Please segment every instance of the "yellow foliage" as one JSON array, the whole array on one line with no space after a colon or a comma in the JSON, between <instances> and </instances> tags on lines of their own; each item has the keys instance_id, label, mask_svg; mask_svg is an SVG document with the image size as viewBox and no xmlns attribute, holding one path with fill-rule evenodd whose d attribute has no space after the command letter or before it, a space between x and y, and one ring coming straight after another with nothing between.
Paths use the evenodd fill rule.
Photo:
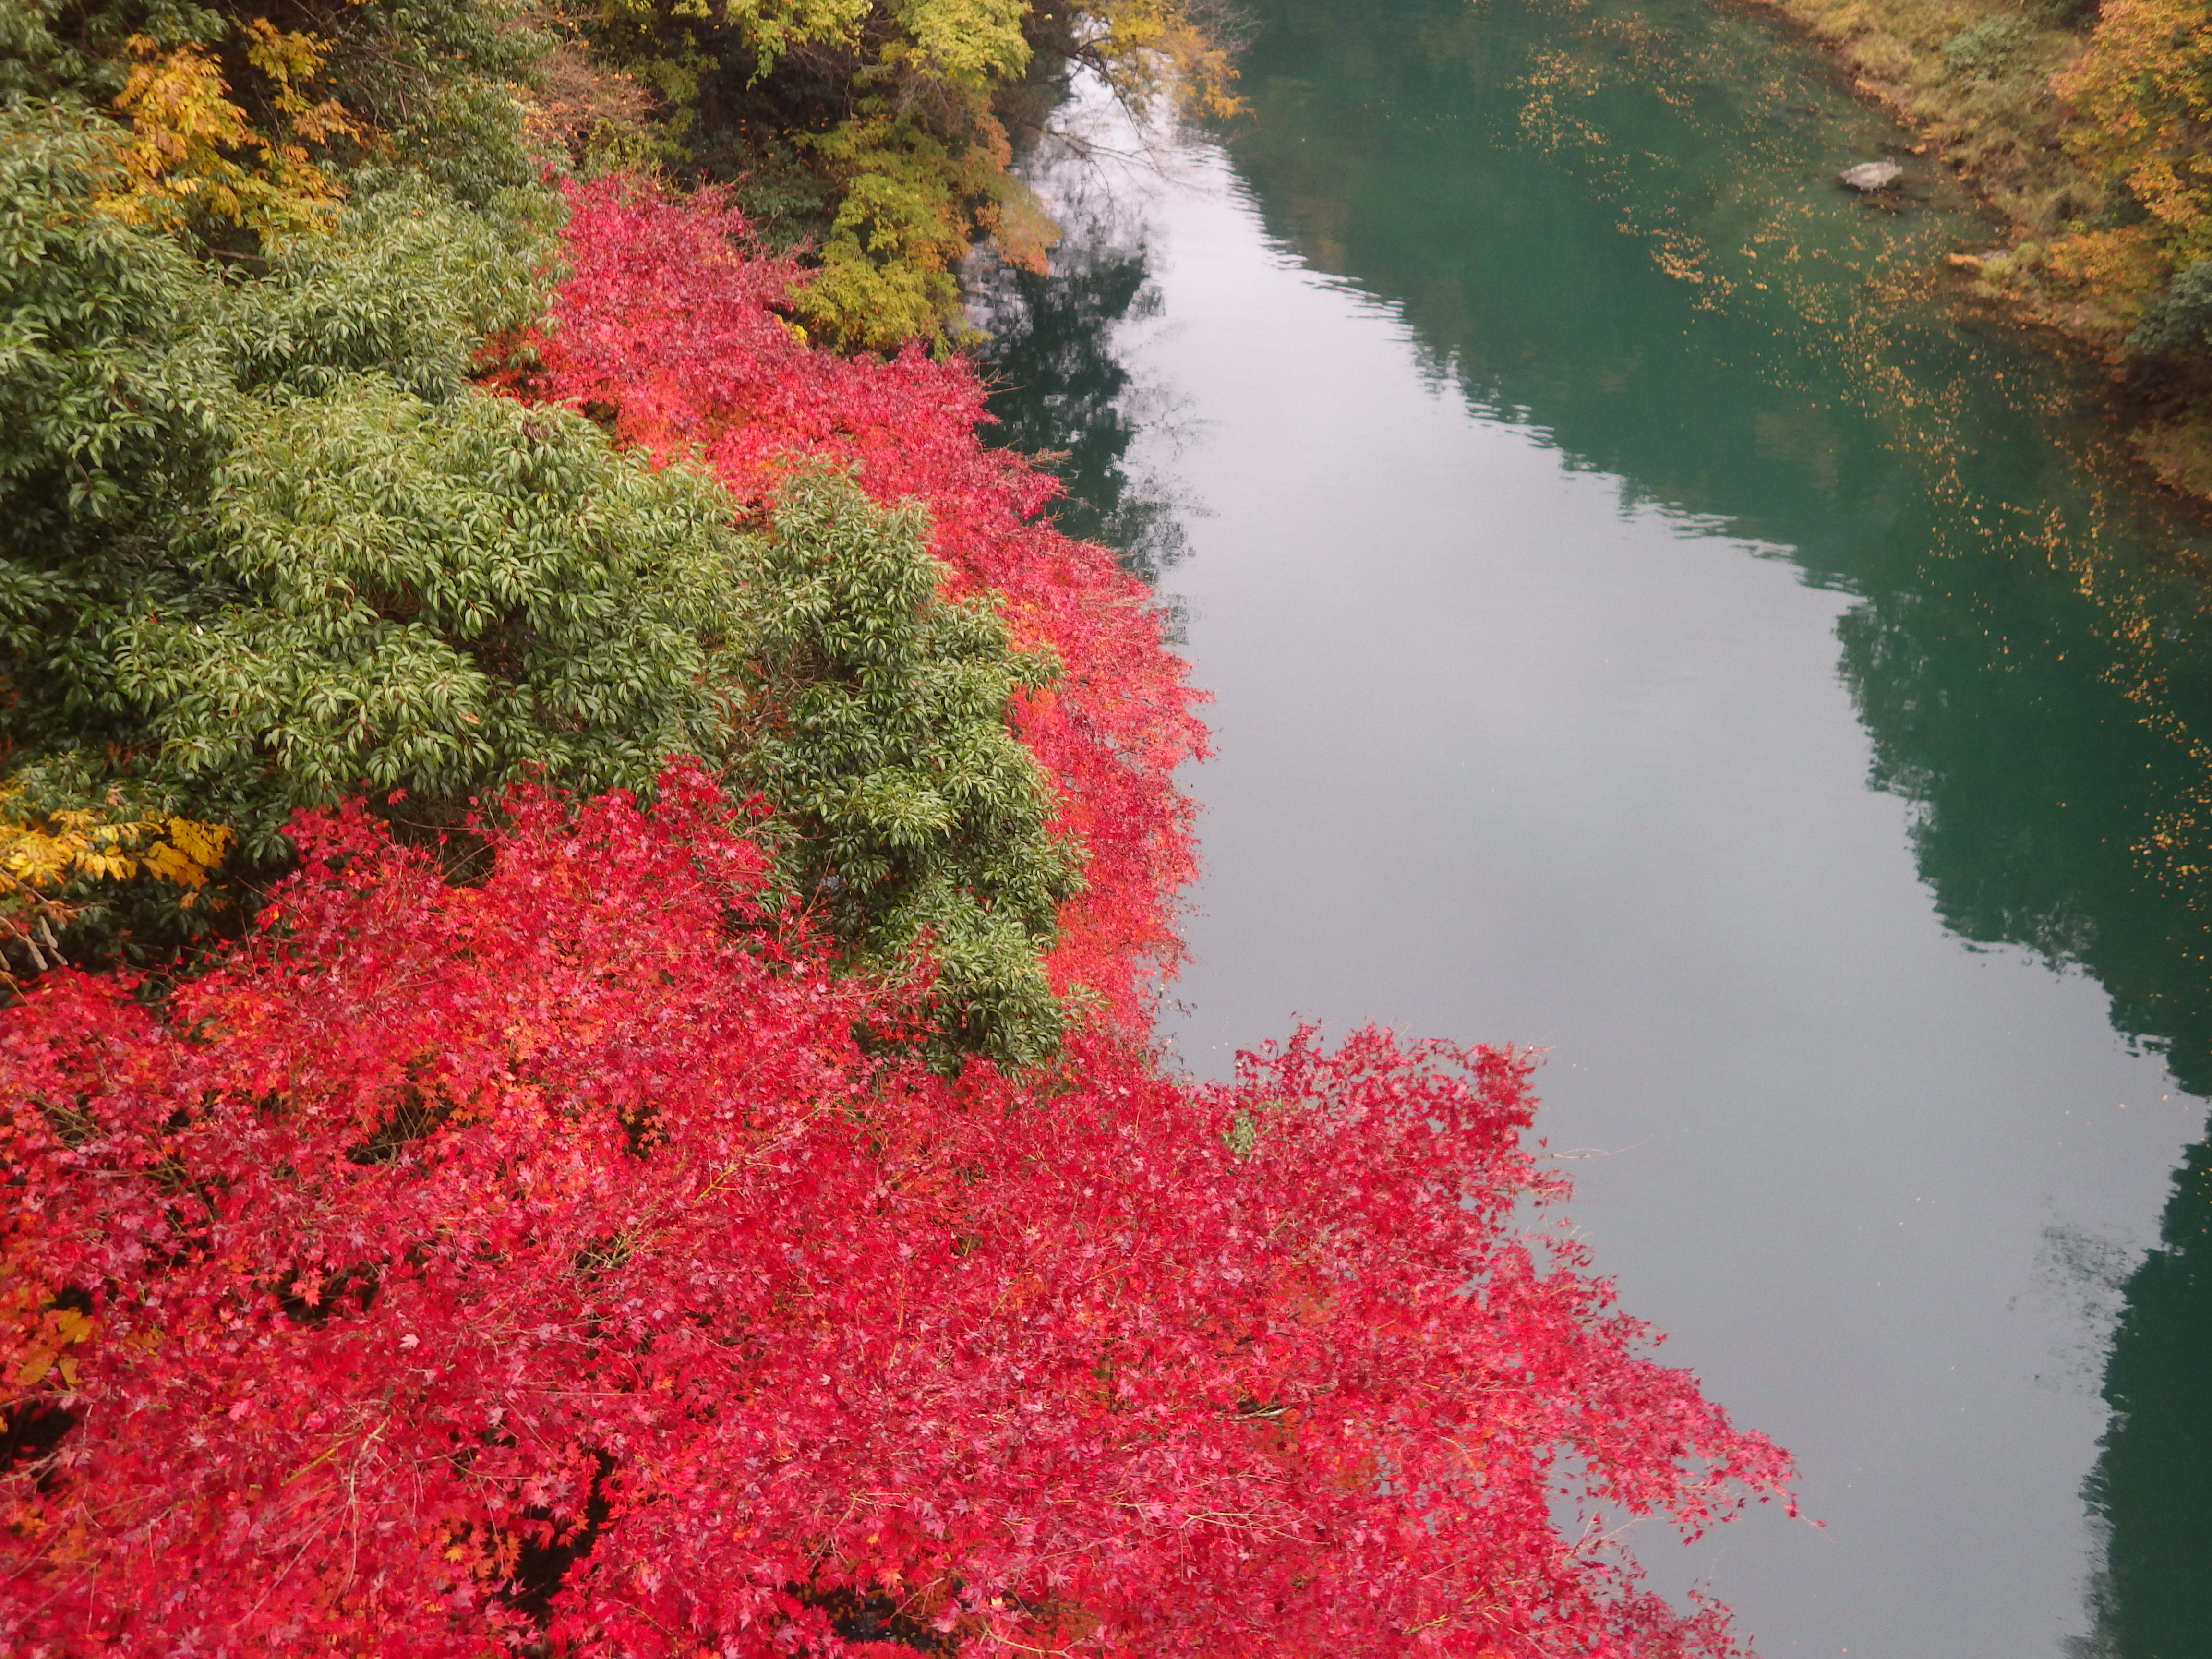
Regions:
<instances>
[{"instance_id":1,"label":"yellow foliage","mask_svg":"<svg viewBox=\"0 0 2212 1659\"><path fill-rule=\"evenodd\" d=\"M2074 66L2052 78L2053 89L2072 106L2063 135L2068 148L2111 182L2122 183L2158 222L2164 240L2177 252L2212 252L2212 13L2198 0L2105 0L2088 49Z\"/></svg>"},{"instance_id":2,"label":"yellow foliage","mask_svg":"<svg viewBox=\"0 0 2212 1659\"><path fill-rule=\"evenodd\" d=\"M362 129L334 98L314 99L311 88L330 50L330 43L309 33L282 31L263 17L241 22L247 60L268 83L270 106L281 119L283 131L274 135L257 129L235 101L218 62L200 47L188 46L165 52L149 36L133 36L127 45L137 60L115 104L131 119L133 137L122 153L131 185L101 202L106 210L133 222L172 222L189 211L273 236L319 228L343 191L311 158L306 145L364 136Z\"/></svg>"},{"instance_id":3,"label":"yellow foliage","mask_svg":"<svg viewBox=\"0 0 2212 1659\"><path fill-rule=\"evenodd\" d=\"M764 76L793 46L805 45L858 48L861 26L873 11L873 0L726 0L722 9L725 21L743 28L760 58L760 73Z\"/></svg>"},{"instance_id":4,"label":"yellow foliage","mask_svg":"<svg viewBox=\"0 0 2212 1659\"><path fill-rule=\"evenodd\" d=\"M41 1311L37 1332L27 1344L14 1383L20 1388L38 1385L58 1364L64 1387L75 1389L79 1376L75 1359L66 1352L70 1347L88 1341L98 1329L95 1319L73 1308L54 1309L50 1302Z\"/></svg>"},{"instance_id":5,"label":"yellow foliage","mask_svg":"<svg viewBox=\"0 0 2212 1659\"><path fill-rule=\"evenodd\" d=\"M2116 301L2130 311L2143 297L2154 291L2167 275L2168 262L2148 228L2136 225L2110 229L2075 233L2051 241L2044 255L2044 266L2051 275L2089 295Z\"/></svg>"},{"instance_id":6,"label":"yellow foliage","mask_svg":"<svg viewBox=\"0 0 2212 1659\"><path fill-rule=\"evenodd\" d=\"M112 821L98 808L58 811L34 823L0 817L0 870L11 885L30 890L55 889L76 879L122 880L143 872L186 891L188 896L204 888L235 836L229 828L175 817ZM5 813L9 796L0 795L0 813Z\"/></svg>"},{"instance_id":7,"label":"yellow foliage","mask_svg":"<svg viewBox=\"0 0 2212 1659\"><path fill-rule=\"evenodd\" d=\"M908 0L896 11L904 39L895 37L882 49L881 60L885 65L909 69L952 86L979 88L1018 76L1027 66L1031 53L1022 27L1030 9L1026 0Z\"/></svg>"},{"instance_id":8,"label":"yellow foliage","mask_svg":"<svg viewBox=\"0 0 2212 1659\"><path fill-rule=\"evenodd\" d=\"M1164 92L1187 111L1222 118L1239 112L1244 106L1232 92L1236 72L1227 47L1172 0L1105 0L1085 8L1100 29L1087 43L1086 55L1120 97L1141 108Z\"/></svg>"},{"instance_id":9,"label":"yellow foliage","mask_svg":"<svg viewBox=\"0 0 2212 1659\"><path fill-rule=\"evenodd\" d=\"M283 32L264 18L255 18L240 25L247 40L247 59L270 82L273 106L286 117L294 135L309 143L326 143L341 137L360 139L365 131L335 98L313 99L311 88L331 49L331 43L306 32Z\"/></svg>"},{"instance_id":10,"label":"yellow foliage","mask_svg":"<svg viewBox=\"0 0 2212 1659\"><path fill-rule=\"evenodd\" d=\"M36 969L44 970L63 961L58 933L77 915L81 905L64 902L60 892L76 883L127 880L142 873L180 890L179 909L193 907L235 837L231 828L177 817L113 817L96 806L27 815L10 808L18 790L0 788L0 941L21 948ZM0 986L15 982L4 958L0 958Z\"/></svg>"},{"instance_id":11,"label":"yellow foliage","mask_svg":"<svg viewBox=\"0 0 2212 1659\"><path fill-rule=\"evenodd\" d=\"M1059 244L1061 234L1060 225L1053 220L1036 195L1020 179L1006 174L1007 190L985 216L983 225L999 254L1008 264L1041 275L1046 273L1049 250Z\"/></svg>"},{"instance_id":12,"label":"yellow foliage","mask_svg":"<svg viewBox=\"0 0 2212 1659\"><path fill-rule=\"evenodd\" d=\"M811 142L844 188L838 210L819 252L820 270L796 298L815 332L850 346L887 350L910 338L940 339L946 318L957 313L959 292L951 270L966 253L979 218L998 219L1012 179L1004 132L989 116L980 94L970 94L976 106L969 117L979 138L958 150L907 117L867 111Z\"/></svg>"}]
</instances>

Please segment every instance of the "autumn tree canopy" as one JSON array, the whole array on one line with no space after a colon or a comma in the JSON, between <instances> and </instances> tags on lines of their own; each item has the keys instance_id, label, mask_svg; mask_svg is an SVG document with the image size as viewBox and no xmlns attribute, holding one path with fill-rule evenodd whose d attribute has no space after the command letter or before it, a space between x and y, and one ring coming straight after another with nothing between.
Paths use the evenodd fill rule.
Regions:
<instances>
[{"instance_id":1,"label":"autumn tree canopy","mask_svg":"<svg viewBox=\"0 0 2212 1659\"><path fill-rule=\"evenodd\" d=\"M1234 1087L1178 1084L1109 1033L1075 1036L1054 1067L1014 1075L978 1061L953 1080L855 1042L855 1030L912 1013L827 971L803 924L759 907L768 860L703 775L675 771L648 811L623 797L514 801L482 884L458 888L356 809L295 823L307 860L235 952L153 1012L125 981L59 975L0 1025L0 1127L12 1176L0 1373L15 1379L14 1443L35 1475L0 1487L0 1639L18 1653L760 1654L1679 1654L1727 1651L1723 1615L1644 1593L1601 1515L1655 1512L1693 1531L1779 1485L1787 1462L1653 1360L1566 1234L1520 1232L1516 1204L1561 1188L1521 1144L1531 1107L1523 1060L1359 1033L1332 1053L1308 1036L1246 1060Z\"/></svg>"}]
</instances>

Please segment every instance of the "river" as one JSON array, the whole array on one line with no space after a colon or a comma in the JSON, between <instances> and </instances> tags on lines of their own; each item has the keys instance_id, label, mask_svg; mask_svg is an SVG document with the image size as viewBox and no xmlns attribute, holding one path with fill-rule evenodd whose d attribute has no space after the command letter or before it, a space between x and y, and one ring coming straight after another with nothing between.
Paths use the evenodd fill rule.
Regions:
<instances>
[{"instance_id":1,"label":"river","mask_svg":"<svg viewBox=\"0 0 2212 1659\"><path fill-rule=\"evenodd\" d=\"M1942 255L1990 242L1995 226L1791 32L1756 11L1691 0L1255 0L1243 117L1214 134L1158 139L1155 169L1115 157L1133 141L1090 96L1067 112L1091 155L1048 147L1032 166L1071 229L1049 281L1000 279L990 301L1007 441L1069 451L1073 527L1115 538L1178 609L1220 752L1194 772L1206 865L1165 1038L1201 1074L1302 1016L1541 1048L1542 1131L1577 1182L1571 1210L1622 1297L1734 1413L1797 1453L1808 1524L1758 1511L1689 1550L1646 1529L1638 1550L1662 1588L1707 1584L1763 1652L1936 1659L2212 1656L2212 587L2198 523L2139 494L2075 371L1973 313ZM1897 211L1837 188L1837 168L1887 154L1907 167Z\"/></svg>"}]
</instances>

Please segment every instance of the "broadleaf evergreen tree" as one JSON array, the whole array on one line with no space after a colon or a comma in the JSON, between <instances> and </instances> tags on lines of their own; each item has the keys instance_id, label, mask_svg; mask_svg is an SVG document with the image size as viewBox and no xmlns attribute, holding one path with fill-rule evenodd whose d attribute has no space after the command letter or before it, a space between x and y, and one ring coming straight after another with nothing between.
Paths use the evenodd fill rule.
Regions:
<instances>
[{"instance_id":1,"label":"broadleaf evergreen tree","mask_svg":"<svg viewBox=\"0 0 2212 1659\"><path fill-rule=\"evenodd\" d=\"M1044 1060L1057 1045L1064 1020L1040 959L1056 940L1058 907L1080 889L1079 850L1049 834L1052 799L1038 762L1007 727L1007 703L1018 690L1041 690L1059 678L1059 665L1043 652L1016 653L988 596L951 601L939 593L946 570L928 553L926 515L912 506L884 511L836 474L813 471L787 483L750 571L746 630L753 735L738 751L737 771L775 804L761 835L782 854L783 879L866 964L891 972L921 949L936 967L940 1053L980 1052L1016 1065Z\"/></svg>"}]
</instances>

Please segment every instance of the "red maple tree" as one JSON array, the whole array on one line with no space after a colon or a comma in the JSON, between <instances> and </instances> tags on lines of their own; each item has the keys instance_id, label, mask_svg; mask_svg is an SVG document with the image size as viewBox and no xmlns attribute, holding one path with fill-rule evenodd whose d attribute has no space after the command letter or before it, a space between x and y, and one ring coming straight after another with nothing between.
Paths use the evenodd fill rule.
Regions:
<instances>
[{"instance_id":1,"label":"red maple tree","mask_svg":"<svg viewBox=\"0 0 2212 1659\"><path fill-rule=\"evenodd\" d=\"M1625 1555L1560 1516L1656 1511L1692 1530L1785 1480L1786 1459L1661 1365L1565 1237L1516 1231L1516 1204L1562 1189L1522 1144L1532 1103L1520 1057L1358 1033L1332 1054L1304 1032L1218 1087L1176 1082L1111 1032L1079 1035L1057 1071L1014 1080L977 1061L951 1081L855 1043L854 1024L900 1017L754 901L763 860L703 775L672 770L655 805L516 797L482 885L457 887L357 810L295 823L305 861L229 960L154 1010L124 980L52 975L0 1024L0 1134L11 1192L0 1243L0 1359L21 1460L0 1490L0 1649L16 1653L564 1655L1665 1655L1728 1650L1724 1615L1643 1593Z\"/></svg>"}]
</instances>

